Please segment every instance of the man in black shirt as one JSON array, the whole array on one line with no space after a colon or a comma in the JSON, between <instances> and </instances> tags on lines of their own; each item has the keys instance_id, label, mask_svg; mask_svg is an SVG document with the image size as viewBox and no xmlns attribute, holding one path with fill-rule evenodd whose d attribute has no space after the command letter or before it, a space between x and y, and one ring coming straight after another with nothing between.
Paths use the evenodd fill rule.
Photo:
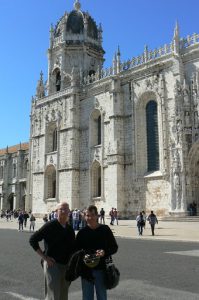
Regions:
<instances>
[{"instance_id":1,"label":"man in black shirt","mask_svg":"<svg viewBox=\"0 0 199 300\"><path fill-rule=\"evenodd\" d=\"M77 250L83 249L87 255L94 255L100 258L96 265L91 266L87 264L83 264L81 272L82 289L83 295L83 300L94 300L94 290L96 291L97 299L100 300L107 300L107 294L106 287L104 281L104 273L106 266L105 260L118 251L118 246L114 236L110 228L106 225L98 223L98 214L97 207L91 204L87 209L85 215L87 226L82 229L77 233L76 242L76 246Z\"/></svg>"},{"instance_id":2,"label":"man in black shirt","mask_svg":"<svg viewBox=\"0 0 199 300\"><path fill-rule=\"evenodd\" d=\"M43 265L45 281L45 300L68 300L68 294L69 282L65 281L65 277L66 265L70 257L74 250L75 234L72 228L68 223L69 207L68 203L64 202L59 204L56 209L57 217L58 218L46 223L37 231L31 236L29 240L30 244L33 248L43 260ZM44 252L40 247L39 242L43 240L44 242Z\"/></svg>"}]
</instances>

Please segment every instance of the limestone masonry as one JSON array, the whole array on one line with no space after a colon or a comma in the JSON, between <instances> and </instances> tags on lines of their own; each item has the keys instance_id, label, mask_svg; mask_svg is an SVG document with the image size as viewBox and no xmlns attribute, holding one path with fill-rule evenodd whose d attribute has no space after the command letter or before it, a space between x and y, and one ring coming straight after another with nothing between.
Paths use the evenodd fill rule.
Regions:
<instances>
[{"instance_id":1,"label":"limestone masonry","mask_svg":"<svg viewBox=\"0 0 199 300\"><path fill-rule=\"evenodd\" d=\"M68 201L71 208L83 208L92 203L108 212L111 207L116 207L123 217L129 217L141 210L149 211L153 210L159 215L165 216L172 214L177 216L185 215L189 204L195 202L199 209L199 121L198 117L199 107L199 34L194 34L185 38L180 38L178 24L176 24L172 41L159 49L149 50L146 45L141 55L125 62L120 60L120 49L116 51L112 66L108 69L103 69L104 51L102 44L102 25L97 26L94 20L88 13L81 10L80 2L76 0L72 12L64 14L55 27L51 26L48 54L48 77L45 85L42 72L37 84L36 95L32 100L31 117L31 130L29 147L16 146L14 152L9 148L0 151L0 198L1 209L18 208L32 209L35 214L50 212L59 201Z\"/></svg>"}]
</instances>

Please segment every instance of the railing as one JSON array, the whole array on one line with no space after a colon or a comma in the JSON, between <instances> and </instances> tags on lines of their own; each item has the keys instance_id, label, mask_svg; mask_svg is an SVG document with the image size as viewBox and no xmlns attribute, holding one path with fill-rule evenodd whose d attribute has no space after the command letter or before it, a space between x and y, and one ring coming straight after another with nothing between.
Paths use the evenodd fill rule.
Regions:
<instances>
[{"instance_id":1,"label":"railing","mask_svg":"<svg viewBox=\"0 0 199 300\"><path fill-rule=\"evenodd\" d=\"M145 46L145 49L143 54L139 56L135 57L131 58L133 59L127 61L120 64L120 71L124 71L130 69L156 59L167 55L173 52L173 47L174 47L173 43L169 44L165 44L164 46L157 49L151 50L149 52L148 47Z\"/></svg>"},{"instance_id":2,"label":"railing","mask_svg":"<svg viewBox=\"0 0 199 300\"><path fill-rule=\"evenodd\" d=\"M88 36L86 36L83 34L79 34L67 33L66 40L65 38L66 43L68 41L80 41L78 42L86 41L94 44L98 46L100 45L99 41L92 38ZM53 43L53 47L55 47L64 41L64 38L62 33L61 35L55 38L54 37Z\"/></svg>"},{"instance_id":3,"label":"railing","mask_svg":"<svg viewBox=\"0 0 199 300\"><path fill-rule=\"evenodd\" d=\"M85 85L90 84L94 82L111 76L115 74L116 73L119 73L126 70L132 69L136 67L168 55L174 52L175 52L176 46L174 39L170 44L166 44L163 46L159 48L152 50L148 50L148 46L145 46L144 52L140 55L136 57L133 57L130 61L130 59L119 64L119 68L118 68L117 72L112 67L104 69L99 72L96 72L96 74L89 75L83 78L83 85ZM199 44L199 34L194 33L193 35L189 36L189 35L185 38L180 39L179 46L178 44L179 50L180 51L182 51L187 48L196 44ZM54 47L58 44L63 41L63 38L64 37L60 36L54 39ZM75 35L75 39L78 40L83 40L85 35L81 34L79 35ZM70 37L72 41L74 37L72 33ZM87 37L87 39L93 42L94 40ZM96 40L95 43L97 43Z\"/></svg>"},{"instance_id":4,"label":"railing","mask_svg":"<svg viewBox=\"0 0 199 300\"><path fill-rule=\"evenodd\" d=\"M190 37L189 34L186 38L182 38L180 41L180 49L188 48L188 47L199 43L199 34L194 33L194 35L193 33Z\"/></svg>"},{"instance_id":5,"label":"railing","mask_svg":"<svg viewBox=\"0 0 199 300\"><path fill-rule=\"evenodd\" d=\"M39 99L37 99L37 105L40 105L44 103L52 100L55 99L55 95L57 99L58 98L60 97L71 93L71 88L69 88L71 87L67 88L61 91L57 92L54 93Z\"/></svg>"},{"instance_id":6,"label":"railing","mask_svg":"<svg viewBox=\"0 0 199 300\"><path fill-rule=\"evenodd\" d=\"M107 77L109 77L117 73L119 73L123 71L132 69L136 67L152 61L157 59L171 54L175 52L176 50L176 45L174 39L170 44L166 44L163 46L159 48L152 50L148 50L148 48L146 45L143 54L123 62L119 64L119 70L117 70L117 72L114 71L113 67L101 70L100 75L99 72L94 75L88 76L83 79L83 84L89 84ZM196 44L199 44L199 34L194 33L192 36L187 36L186 38L182 38L179 43L179 51L183 51L183 49L187 48Z\"/></svg>"}]
</instances>

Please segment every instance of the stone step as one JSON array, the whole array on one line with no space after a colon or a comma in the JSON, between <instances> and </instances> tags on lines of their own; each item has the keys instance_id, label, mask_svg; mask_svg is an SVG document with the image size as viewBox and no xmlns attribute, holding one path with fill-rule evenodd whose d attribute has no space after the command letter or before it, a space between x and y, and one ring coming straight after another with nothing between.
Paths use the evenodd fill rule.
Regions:
<instances>
[{"instance_id":1,"label":"stone step","mask_svg":"<svg viewBox=\"0 0 199 300\"><path fill-rule=\"evenodd\" d=\"M195 216L192 216L178 217L171 216L159 218L159 220L163 221L182 222L199 222L199 215Z\"/></svg>"}]
</instances>

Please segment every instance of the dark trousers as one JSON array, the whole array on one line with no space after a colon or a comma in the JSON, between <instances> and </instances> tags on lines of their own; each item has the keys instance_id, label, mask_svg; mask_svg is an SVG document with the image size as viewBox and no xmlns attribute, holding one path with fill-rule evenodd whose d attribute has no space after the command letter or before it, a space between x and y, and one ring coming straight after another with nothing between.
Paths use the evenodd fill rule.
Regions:
<instances>
[{"instance_id":1,"label":"dark trousers","mask_svg":"<svg viewBox=\"0 0 199 300\"><path fill-rule=\"evenodd\" d=\"M23 230L23 222L20 222L19 220L19 230Z\"/></svg>"},{"instance_id":2,"label":"dark trousers","mask_svg":"<svg viewBox=\"0 0 199 300\"><path fill-rule=\"evenodd\" d=\"M138 234L141 235L142 235L143 231L143 226L140 224L137 225L138 229Z\"/></svg>"},{"instance_id":3,"label":"dark trousers","mask_svg":"<svg viewBox=\"0 0 199 300\"><path fill-rule=\"evenodd\" d=\"M104 222L102 223L105 224L105 220L104 216L100 216L100 223Z\"/></svg>"},{"instance_id":4,"label":"dark trousers","mask_svg":"<svg viewBox=\"0 0 199 300\"><path fill-rule=\"evenodd\" d=\"M155 224L149 224L151 225L151 230L153 236L154 234Z\"/></svg>"}]
</instances>

